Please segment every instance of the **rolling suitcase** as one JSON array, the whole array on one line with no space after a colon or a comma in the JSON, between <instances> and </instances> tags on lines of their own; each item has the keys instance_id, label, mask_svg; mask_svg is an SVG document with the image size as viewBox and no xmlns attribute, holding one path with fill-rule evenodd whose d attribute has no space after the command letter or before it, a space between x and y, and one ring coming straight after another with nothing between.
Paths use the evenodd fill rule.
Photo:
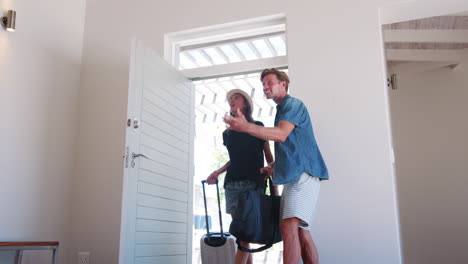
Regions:
<instances>
[{"instance_id":1,"label":"rolling suitcase","mask_svg":"<svg viewBox=\"0 0 468 264\"><path fill-rule=\"evenodd\" d=\"M234 260L237 248L236 242L234 237L227 232L223 232L222 219L219 192L218 181L216 181L217 196L219 213L220 225L220 233L210 233L209 229L208 214L207 209L205 189L205 185L206 181L204 179L202 183L204 199L207 234L203 235L200 241L200 247L202 263L205 264L227 264L234 263Z\"/></svg>"}]
</instances>

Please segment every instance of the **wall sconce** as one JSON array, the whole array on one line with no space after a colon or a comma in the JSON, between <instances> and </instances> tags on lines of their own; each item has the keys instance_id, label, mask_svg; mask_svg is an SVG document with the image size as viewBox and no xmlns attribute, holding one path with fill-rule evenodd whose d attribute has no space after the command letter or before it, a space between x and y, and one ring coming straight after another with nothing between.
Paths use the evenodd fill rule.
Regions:
<instances>
[{"instance_id":1,"label":"wall sconce","mask_svg":"<svg viewBox=\"0 0 468 264\"><path fill-rule=\"evenodd\" d=\"M5 16L1 17L1 24L7 31L14 32L15 30L16 15L16 11L10 10L8 10L7 15L8 16Z\"/></svg>"}]
</instances>

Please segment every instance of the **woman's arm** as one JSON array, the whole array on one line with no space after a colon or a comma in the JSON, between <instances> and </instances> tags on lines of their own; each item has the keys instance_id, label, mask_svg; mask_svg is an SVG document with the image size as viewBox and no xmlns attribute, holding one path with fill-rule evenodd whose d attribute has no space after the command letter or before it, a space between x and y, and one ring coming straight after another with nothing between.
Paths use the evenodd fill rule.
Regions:
<instances>
[{"instance_id":1,"label":"woman's arm","mask_svg":"<svg viewBox=\"0 0 468 264\"><path fill-rule=\"evenodd\" d=\"M265 180L269 178L268 177L272 176L274 171L274 161L273 157L268 140L267 140L264 145L264 149L265 157L267 161L268 165L260 169L260 173L262 174L266 173L265 177Z\"/></svg>"},{"instance_id":2,"label":"woman's arm","mask_svg":"<svg viewBox=\"0 0 468 264\"><path fill-rule=\"evenodd\" d=\"M265 141L264 148L264 152L267 163L269 164L273 162L274 162L273 156L271 151L269 141Z\"/></svg>"},{"instance_id":3,"label":"woman's arm","mask_svg":"<svg viewBox=\"0 0 468 264\"><path fill-rule=\"evenodd\" d=\"M230 161L228 161L225 165L216 170L212 172L206 180L207 183L210 184L214 184L218 178L221 173L225 172L230 165Z\"/></svg>"}]
</instances>

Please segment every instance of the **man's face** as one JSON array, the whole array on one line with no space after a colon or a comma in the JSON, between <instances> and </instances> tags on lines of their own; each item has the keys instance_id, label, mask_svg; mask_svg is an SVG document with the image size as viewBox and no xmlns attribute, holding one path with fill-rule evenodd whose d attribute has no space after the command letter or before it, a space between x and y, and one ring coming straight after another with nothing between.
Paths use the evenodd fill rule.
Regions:
<instances>
[{"instance_id":1,"label":"man's face","mask_svg":"<svg viewBox=\"0 0 468 264\"><path fill-rule=\"evenodd\" d=\"M280 82L275 74L269 74L264 77L263 82L263 90L266 97L268 99L282 98L286 93L286 82Z\"/></svg>"}]
</instances>

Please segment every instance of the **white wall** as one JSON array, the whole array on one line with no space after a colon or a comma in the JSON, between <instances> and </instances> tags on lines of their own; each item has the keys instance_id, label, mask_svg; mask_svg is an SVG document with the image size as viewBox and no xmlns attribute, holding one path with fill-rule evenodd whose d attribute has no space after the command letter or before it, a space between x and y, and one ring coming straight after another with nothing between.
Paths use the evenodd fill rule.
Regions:
<instances>
[{"instance_id":1,"label":"white wall","mask_svg":"<svg viewBox=\"0 0 468 264\"><path fill-rule=\"evenodd\" d=\"M91 250L93 263L117 263L122 179L121 157L123 148L129 47L130 37L136 36L144 40L162 54L164 33L284 12L288 14L288 36L290 71L296 95L306 102L314 120L317 137L330 169L332 180L323 185L314 234L319 247L322 263L398 263L398 241L391 169L389 163L389 147L382 68L381 49L376 2L385 4L380 15L385 23L468 10L466 1L449 0L443 1L434 0L401 2L397 5L390 5L390 0L370 1L330 1L326 3L317 1L276 1L266 4L242 0L223 3L215 0L160 2L109 0L91 1L86 8L86 30L83 49L82 85L80 95L78 153L74 180L72 174L78 122L76 117L85 1L59 1L55 0L25 1L0 0L1 10L14 9L18 12L17 33L8 33L0 29L0 109L3 116L1 124L0 181L0 240L57 240L61 241L60 262L65 263L79 250ZM72 248L69 243L71 230L74 238ZM72 182L74 186L72 202L70 192Z\"/></svg>"},{"instance_id":2,"label":"white wall","mask_svg":"<svg viewBox=\"0 0 468 264\"><path fill-rule=\"evenodd\" d=\"M466 116L468 112L468 51L464 60L456 69L443 68L422 72L416 72L419 66L403 71L396 69L399 89L391 91L390 98L396 160L396 171L399 194L400 213L404 258L406 263L460 263L468 259L466 248L468 244L468 212L466 208L468 180L467 176L468 166L468 124Z\"/></svg>"},{"instance_id":3,"label":"white wall","mask_svg":"<svg viewBox=\"0 0 468 264\"><path fill-rule=\"evenodd\" d=\"M160 2L156 1L121 1L101 0L88 3L84 47L82 89L80 97L80 134L78 144L77 182L75 186L74 249L92 251L93 263L117 263L124 140L130 37L137 36L163 55L163 37L166 33L280 13L287 13L288 46L290 71L295 94L306 102L313 118L318 141L329 167L331 180L323 184L314 233L320 251L322 263L400 263L396 208L390 153L388 121L386 111L386 97L378 8L374 1L288 1L272 1L268 4L243 0L223 2L213 0Z\"/></svg>"},{"instance_id":4,"label":"white wall","mask_svg":"<svg viewBox=\"0 0 468 264\"><path fill-rule=\"evenodd\" d=\"M65 264L70 247L71 225L70 226L71 188L74 162L77 122L78 92L80 85L80 67L83 37L85 0L60 0L22 1L0 0L0 12L3 16L7 9L17 10L16 32L10 33L0 28L0 112L2 116L0 124L0 169L0 241L47 240L60 241L60 262Z\"/></svg>"}]
</instances>

